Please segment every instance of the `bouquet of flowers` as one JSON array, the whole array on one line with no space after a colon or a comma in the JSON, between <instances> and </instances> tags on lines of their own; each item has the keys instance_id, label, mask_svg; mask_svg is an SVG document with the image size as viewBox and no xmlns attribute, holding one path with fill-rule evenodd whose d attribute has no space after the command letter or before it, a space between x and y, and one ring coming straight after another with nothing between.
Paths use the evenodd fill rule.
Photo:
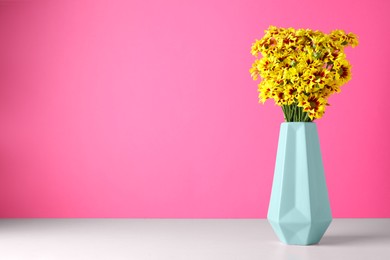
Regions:
<instances>
[{"instance_id":1,"label":"bouquet of flowers","mask_svg":"<svg viewBox=\"0 0 390 260\"><path fill-rule=\"evenodd\" d=\"M251 76L256 81L260 76L262 80L258 86L259 94L259 101L263 103L270 98L274 99L275 103L282 107L286 122L310 122L323 116L329 95L340 92L340 87L351 79L351 65L347 60L343 49L348 46L354 47L358 45L357 35L350 33L346 34L343 30L335 30L328 34L318 31L307 29L279 28L274 26L270 26L262 39L254 41L251 52L256 58L250 70ZM262 57L258 57L260 52Z\"/></svg>"}]
</instances>

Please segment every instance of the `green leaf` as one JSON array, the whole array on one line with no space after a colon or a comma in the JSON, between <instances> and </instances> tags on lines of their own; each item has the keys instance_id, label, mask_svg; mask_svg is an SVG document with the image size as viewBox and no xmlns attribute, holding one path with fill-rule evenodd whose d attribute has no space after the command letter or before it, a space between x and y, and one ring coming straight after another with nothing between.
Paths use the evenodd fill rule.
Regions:
<instances>
[{"instance_id":1,"label":"green leaf","mask_svg":"<svg viewBox=\"0 0 390 260\"><path fill-rule=\"evenodd\" d=\"M294 59L293 61L291 61L290 65L291 67L295 67L297 63Z\"/></svg>"},{"instance_id":2,"label":"green leaf","mask_svg":"<svg viewBox=\"0 0 390 260\"><path fill-rule=\"evenodd\" d=\"M321 57L321 52L314 52L313 55L313 57L317 59Z\"/></svg>"}]
</instances>

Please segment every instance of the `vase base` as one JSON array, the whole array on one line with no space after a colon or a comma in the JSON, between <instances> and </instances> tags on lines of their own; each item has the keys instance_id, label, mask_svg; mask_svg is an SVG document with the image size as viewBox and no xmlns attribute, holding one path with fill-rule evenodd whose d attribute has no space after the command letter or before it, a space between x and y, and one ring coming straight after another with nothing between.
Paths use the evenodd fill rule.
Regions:
<instances>
[{"instance_id":1,"label":"vase base","mask_svg":"<svg viewBox=\"0 0 390 260\"><path fill-rule=\"evenodd\" d=\"M289 245L311 245L318 244L329 226L332 219L319 221L302 223L296 222L283 222L275 221L268 219L268 220L279 239L283 243Z\"/></svg>"}]
</instances>

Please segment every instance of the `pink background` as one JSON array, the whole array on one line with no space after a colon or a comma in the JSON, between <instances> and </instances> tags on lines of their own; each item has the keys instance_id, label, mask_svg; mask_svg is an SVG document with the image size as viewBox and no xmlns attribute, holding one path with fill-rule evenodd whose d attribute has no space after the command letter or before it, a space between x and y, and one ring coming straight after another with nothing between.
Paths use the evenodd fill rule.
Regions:
<instances>
[{"instance_id":1,"label":"pink background","mask_svg":"<svg viewBox=\"0 0 390 260\"><path fill-rule=\"evenodd\" d=\"M360 47L346 50L353 67L353 78L340 95L334 96L324 118L318 121L318 125L333 217L390 217L389 104L390 86L389 82L390 0L312 1L177 0L79 1L0 1L0 172L0 217L103 217L206 218L266 218L271 186L280 124L283 120L281 109L270 102L263 106L257 103L257 83L251 80L249 71L253 58L250 54L251 43L270 25L318 29L327 32L339 28L360 35Z\"/></svg>"}]
</instances>

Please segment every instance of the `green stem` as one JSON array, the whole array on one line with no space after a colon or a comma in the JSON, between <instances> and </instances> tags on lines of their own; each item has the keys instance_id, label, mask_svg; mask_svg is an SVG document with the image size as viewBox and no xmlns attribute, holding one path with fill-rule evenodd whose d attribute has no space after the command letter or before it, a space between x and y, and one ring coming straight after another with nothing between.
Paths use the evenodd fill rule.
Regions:
<instances>
[{"instance_id":1,"label":"green stem","mask_svg":"<svg viewBox=\"0 0 390 260\"><path fill-rule=\"evenodd\" d=\"M284 116L285 121L288 122L312 122L307 112L304 112L302 107L299 107L298 104L294 103L295 104L287 105L281 105Z\"/></svg>"},{"instance_id":2,"label":"green stem","mask_svg":"<svg viewBox=\"0 0 390 260\"><path fill-rule=\"evenodd\" d=\"M291 117L291 107L289 106L287 106L287 112L288 118L288 122L292 122Z\"/></svg>"},{"instance_id":3,"label":"green stem","mask_svg":"<svg viewBox=\"0 0 390 260\"><path fill-rule=\"evenodd\" d=\"M287 105L286 107L284 104L283 109L285 120L287 122L289 122L288 114L288 110Z\"/></svg>"},{"instance_id":4,"label":"green stem","mask_svg":"<svg viewBox=\"0 0 390 260\"><path fill-rule=\"evenodd\" d=\"M285 106L284 105L280 106L282 107L282 109L284 116L285 121L287 121L286 113Z\"/></svg>"}]
</instances>

